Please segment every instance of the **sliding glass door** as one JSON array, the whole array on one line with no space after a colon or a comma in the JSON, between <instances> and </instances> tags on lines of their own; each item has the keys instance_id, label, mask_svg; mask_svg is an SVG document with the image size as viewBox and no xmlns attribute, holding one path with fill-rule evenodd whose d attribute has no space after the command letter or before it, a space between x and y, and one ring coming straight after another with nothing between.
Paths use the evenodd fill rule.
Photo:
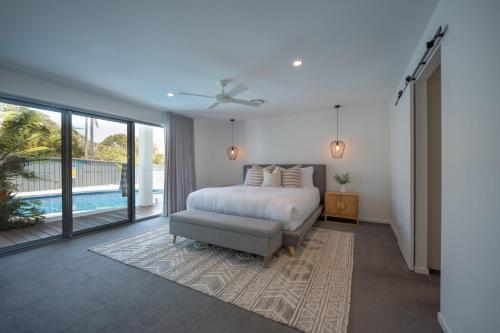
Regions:
<instances>
[{"instance_id":1,"label":"sliding glass door","mask_svg":"<svg viewBox=\"0 0 500 333\"><path fill-rule=\"evenodd\" d=\"M162 214L165 158L164 133L161 127L79 112L59 107L45 106L27 101L20 101L1 97L0 102L0 254L50 240L101 228L115 224L148 218Z\"/></svg>"},{"instance_id":2,"label":"sliding glass door","mask_svg":"<svg viewBox=\"0 0 500 333\"><path fill-rule=\"evenodd\" d=\"M142 219L161 214L163 210L163 198L165 159L164 153L165 149L164 130L160 127L134 123L135 143L135 187L136 195L135 216L137 220Z\"/></svg>"},{"instance_id":3,"label":"sliding glass door","mask_svg":"<svg viewBox=\"0 0 500 333\"><path fill-rule=\"evenodd\" d=\"M62 169L61 146L62 139L61 130L61 113L22 105L0 102L0 252L6 248L17 248L31 242L40 242L50 238L62 235Z\"/></svg>"},{"instance_id":4,"label":"sliding glass door","mask_svg":"<svg viewBox=\"0 0 500 333\"><path fill-rule=\"evenodd\" d=\"M85 230L94 229L116 223L130 220L130 204L129 192L130 188L129 155L129 127L127 123L87 115L73 114L71 135L72 151L71 175L72 181L72 210L73 232L77 233Z\"/></svg>"}]
</instances>

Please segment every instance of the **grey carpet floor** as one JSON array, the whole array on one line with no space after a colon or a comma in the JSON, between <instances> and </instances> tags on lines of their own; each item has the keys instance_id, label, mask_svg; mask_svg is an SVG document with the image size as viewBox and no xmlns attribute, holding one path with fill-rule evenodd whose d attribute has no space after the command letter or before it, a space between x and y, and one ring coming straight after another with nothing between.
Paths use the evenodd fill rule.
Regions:
<instances>
[{"instance_id":1,"label":"grey carpet floor","mask_svg":"<svg viewBox=\"0 0 500 333\"><path fill-rule=\"evenodd\" d=\"M293 329L146 272L120 263L86 250L100 244L139 233L166 223L164 218L156 219L127 225L83 236L0 258L0 332L198 332L298 332ZM389 226L363 223L358 227L333 223L318 223L319 227L355 232L354 264L349 325L348 332L441 332L436 317L439 306L439 278L435 276L423 276L408 272L399 253L395 239Z\"/></svg>"}]
</instances>

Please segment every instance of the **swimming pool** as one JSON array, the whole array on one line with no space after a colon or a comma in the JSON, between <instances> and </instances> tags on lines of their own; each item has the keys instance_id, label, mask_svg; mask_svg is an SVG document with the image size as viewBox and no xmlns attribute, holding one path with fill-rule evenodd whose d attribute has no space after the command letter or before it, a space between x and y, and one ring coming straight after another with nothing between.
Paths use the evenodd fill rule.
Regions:
<instances>
[{"instance_id":1,"label":"swimming pool","mask_svg":"<svg viewBox=\"0 0 500 333\"><path fill-rule=\"evenodd\" d=\"M123 197L121 190L114 190L112 191L95 192L75 193L72 196L73 212L82 212L116 208L127 208L127 197ZM45 196L25 198L21 199L22 201L29 202L38 201L40 204L39 209L45 214L56 214L62 212L62 195L52 195L50 196ZM163 201L163 190L153 190L153 202L159 201L159 202ZM136 200L138 197L138 191L136 191Z\"/></svg>"}]
</instances>

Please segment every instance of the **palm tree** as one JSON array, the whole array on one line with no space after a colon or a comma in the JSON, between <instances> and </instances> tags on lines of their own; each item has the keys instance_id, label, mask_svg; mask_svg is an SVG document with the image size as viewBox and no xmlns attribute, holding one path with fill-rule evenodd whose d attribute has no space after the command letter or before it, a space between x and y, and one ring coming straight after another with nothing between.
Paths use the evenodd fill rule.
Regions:
<instances>
[{"instance_id":1,"label":"palm tree","mask_svg":"<svg viewBox=\"0 0 500 333\"><path fill-rule=\"evenodd\" d=\"M8 229L30 225L43 222L44 218L37 202L28 202L22 201L15 197L14 193L17 189L14 183L14 179L20 176L32 179L35 175L26 171L25 168L30 161L41 157L53 148L39 144L50 135L50 130L47 125L46 119L43 114L21 106L18 111L10 111L6 112L0 127L0 229Z\"/></svg>"}]
</instances>

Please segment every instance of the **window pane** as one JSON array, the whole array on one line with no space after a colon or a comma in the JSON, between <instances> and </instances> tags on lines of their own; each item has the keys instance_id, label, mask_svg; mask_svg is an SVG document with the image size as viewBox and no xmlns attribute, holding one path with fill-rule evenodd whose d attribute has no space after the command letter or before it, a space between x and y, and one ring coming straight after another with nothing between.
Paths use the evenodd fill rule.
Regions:
<instances>
[{"instance_id":1,"label":"window pane","mask_svg":"<svg viewBox=\"0 0 500 333\"><path fill-rule=\"evenodd\" d=\"M128 141L127 124L88 116L72 115L72 188L73 228L74 232L95 228L109 224L128 220L128 183L127 161Z\"/></svg>"},{"instance_id":2,"label":"window pane","mask_svg":"<svg viewBox=\"0 0 500 333\"><path fill-rule=\"evenodd\" d=\"M0 103L0 248L6 247L59 235L62 233L62 205L61 190L62 186L61 165L61 113L5 103Z\"/></svg>"}]
</instances>

